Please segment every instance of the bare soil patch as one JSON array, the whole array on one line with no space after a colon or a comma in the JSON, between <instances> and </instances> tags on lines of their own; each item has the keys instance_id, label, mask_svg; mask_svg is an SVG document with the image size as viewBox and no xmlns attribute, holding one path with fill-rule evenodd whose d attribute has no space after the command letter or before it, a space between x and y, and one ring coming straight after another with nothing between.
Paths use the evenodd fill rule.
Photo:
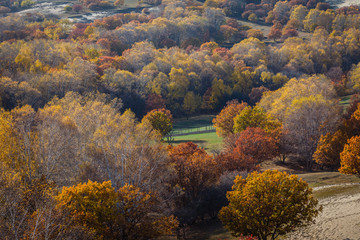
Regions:
<instances>
[{"instance_id":1,"label":"bare soil patch","mask_svg":"<svg viewBox=\"0 0 360 240\"><path fill-rule=\"evenodd\" d=\"M338 195L322 199L318 202L323 206L323 210L317 218L315 223L310 226L288 235L288 240L302 240L306 239L331 240L360 240L360 186L350 188L350 192L358 191L354 194Z\"/></svg>"}]
</instances>

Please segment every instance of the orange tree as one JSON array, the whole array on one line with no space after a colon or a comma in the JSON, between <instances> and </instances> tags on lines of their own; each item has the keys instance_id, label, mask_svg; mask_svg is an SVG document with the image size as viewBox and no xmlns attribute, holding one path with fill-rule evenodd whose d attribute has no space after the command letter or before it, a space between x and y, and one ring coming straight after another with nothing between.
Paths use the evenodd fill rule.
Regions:
<instances>
[{"instance_id":1,"label":"orange tree","mask_svg":"<svg viewBox=\"0 0 360 240\"><path fill-rule=\"evenodd\" d=\"M177 227L177 220L172 216L168 217L163 215L156 210L158 202L154 194L143 192L138 188L134 186L126 184L117 191L111 186L111 181L107 181L102 183L93 182L89 180L88 183L79 184L72 187L64 187L61 192L57 197L58 205L57 207L69 215L72 219L74 227L79 226L83 227L94 233L98 239L121 239L125 240L138 239L146 239L155 238L164 235L171 234L173 230Z\"/></svg>"},{"instance_id":2,"label":"orange tree","mask_svg":"<svg viewBox=\"0 0 360 240\"><path fill-rule=\"evenodd\" d=\"M350 138L344 148L340 155L340 160L341 168L340 166L339 171L340 173L349 174L353 174L359 177L360 177L360 136L357 136Z\"/></svg>"},{"instance_id":3,"label":"orange tree","mask_svg":"<svg viewBox=\"0 0 360 240\"><path fill-rule=\"evenodd\" d=\"M347 141L348 136L345 132L341 130L338 130L334 133L327 133L326 135L322 135L319 140L316 151L313 155L313 159L319 164L326 167L333 169L335 169L339 168L340 164L340 153L342 152Z\"/></svg>"},{"instance_id":4,"label":"orange tree","mask_svg":"<svg viewBox=\"0 0 360 240\"><path fill-rule=\"evenodd\" d=\"M195 144L191 142L183 143L175 147L170 146L168 149L170 160L174 168L175 172L173 179L173 184L179 186L183 190L185 194L187 199L194 200L198 197L201 191L215 183L219 177L219 168L217 163L214 158L210 155L208 155L204 149L200 148Z\"/></svg>"},{"instance_id":5,"label":"orange tree","mask_svg":"<svg viewBox=\"0 0 360 240\"><path fill-rule=\"evenodd\" d=\"M234 182L233 191L227 192L227 197L229 201L229 205L222 208L219 214L219 218L223 223L235 236L248 235L252 234L262 240L275 239L279 236L294 230L295 228L305 226L312 222L322 208L317 206L318 202L312 195L312 190L306 182L294 175L289 175L286 173L275 170L268 170L262 173L254 172L244 179L239 175Z\"/></svg>"},{"instance_id":6,"label":"orange tree","mask_svg":"<svg viewBox=\"0 0 360 240\"><path fill-rule=\"evenodd\" d=\"M313 156L314 160L319 164L326 167L333 169L338 169L340 166L340 154L344 149L344 147L349 139L355 136L360 135L360 105L358 105L359 99L354 98L344 117L340 122L338 130L334 133L330 132L325 135L321 136L317 145L317 148Z\"/></svg>"},{"instance_id":7,"label":"orange tree","mask_svg":"<svg viewBox=\"0 0 360 240\"><path fill-rule=\"evenodd\" d=\"M249 171L256 170L258 166L257 165L263 161L271 159L278 155L279 155L279 145L277 139L260 128L253 128L250 127L236 135L237 139L232 149L229 150L222 153L217 156L218 162L221 163L224 170L233 171L233 170L244 171Z\"/></svg>"}]
</instances>

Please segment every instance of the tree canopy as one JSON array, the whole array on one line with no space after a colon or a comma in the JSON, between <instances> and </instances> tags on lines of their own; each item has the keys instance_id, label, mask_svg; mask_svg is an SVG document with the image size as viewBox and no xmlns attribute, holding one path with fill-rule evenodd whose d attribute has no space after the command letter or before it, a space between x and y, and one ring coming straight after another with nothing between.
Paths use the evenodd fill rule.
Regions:
<instances>
[{"instance_id":1,"label":"tree canopy","mask_svg":"<svg viewBox=\"0 0 360 240\"><path fill-rule=\"evenodd\" d=\"M220 219L226 227L236 236L252 234L262 240L270 239L274 240L279 236L287 233L299 227L305 226L312 222L322 208L318 206L318 201L312 195L312 191L306 182L300 179L296 175L292 175L274 170L268 170L262 173L253 172L245 179L240 176L235 179L232 191L228 192L227 197L229 201L229 205L222 208L219 214Z\"/></svg>"}]
</instances>

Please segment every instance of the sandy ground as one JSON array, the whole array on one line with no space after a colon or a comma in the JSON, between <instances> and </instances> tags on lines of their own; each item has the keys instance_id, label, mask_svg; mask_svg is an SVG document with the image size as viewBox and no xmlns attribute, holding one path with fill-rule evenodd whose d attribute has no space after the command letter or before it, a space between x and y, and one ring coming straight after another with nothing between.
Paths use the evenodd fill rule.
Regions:
<instances>
[{"instance_id":1,"label":"sandy ground","mask_svg":"<svg viewBox=\"0 0 360 240\"><path fill-rule=\"evenodd\" d=\"M352 5L360 5L360 1L358 0L327 0L326 2L330 3L330 4L335 6L339 8Z\"/></svg>"},{"instance_id":2,"label":"sandy ground","mask_svg":"<svg viewBox=\"0 0 360 240\"><path fill-rule=\"evenodd\" d=\"M360 240L360 193L352 195L342 195L323 199L318 202L323 206L323 211L319 215L313 225L288 235L288 240L299 240L303 239L314 240ZM318 189L314 188L314 192Z\"/></svg>"}]
</instances>

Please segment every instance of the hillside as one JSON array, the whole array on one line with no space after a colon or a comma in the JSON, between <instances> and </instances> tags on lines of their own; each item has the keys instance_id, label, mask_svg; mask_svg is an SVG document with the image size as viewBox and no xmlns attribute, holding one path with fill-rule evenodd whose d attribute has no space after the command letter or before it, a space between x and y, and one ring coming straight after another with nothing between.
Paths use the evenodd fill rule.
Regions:
<instances>
[{"instance_id":1,"label":"hillside","mask_svg":"<svg viewBox=\"0 0 360 240\"><path fill-rule=\"evenodd\" d=\"M266 240L295 239L355 239L359 238L360 163L360 6L348 6L356 1L292 0L54 0L0 0L0 239L69 239L73 240L206 239Z\"/></svg>"}]
</instances>

